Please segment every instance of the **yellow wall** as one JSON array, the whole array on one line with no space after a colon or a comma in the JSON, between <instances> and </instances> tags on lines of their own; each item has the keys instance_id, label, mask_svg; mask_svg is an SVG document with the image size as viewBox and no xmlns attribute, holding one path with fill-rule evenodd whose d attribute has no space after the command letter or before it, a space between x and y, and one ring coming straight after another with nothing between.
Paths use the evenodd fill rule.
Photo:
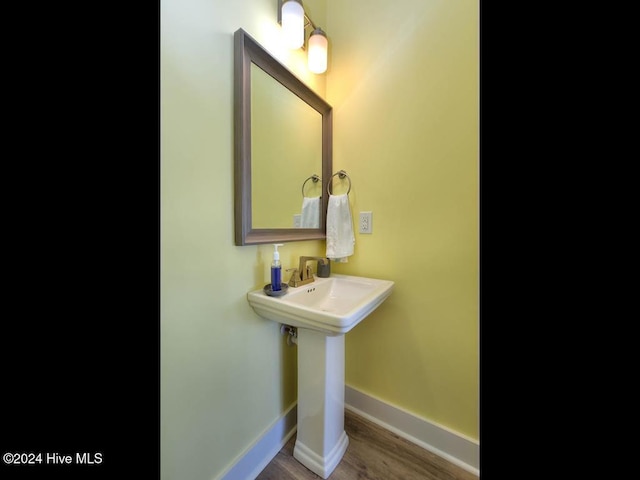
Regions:
<instances>
[{"instance_id":1,"label":"yellow wall","mask_svg":"<svg viewBox=\"0 0 640 480\"><path fill-rule=\"evenodd\" d=\"M161 176L160 379L161 479L166 480L199 480L215 478L234 462L253 441L296 400L296 349L287 347L276 323L261 319L249 307L245 293L269 282L272 246L267 245L238 247L234 245L233 210L233 33L241 27L271 52L321 95L325 93L325 77L308 74L303 56L279 48L275 0L161 0L161 100ZM280 249L284 269L293 267L300 255L323 254L324 241L288 243ZM313 8L313 18L324 18L324 0L307 0L308 8Z\"/></svg>"},{"instance_id":2,"label":"yellow wall","mask_svg":"<svg viewBox=\"0 0 640 480\"><path fill-rule=\"evenodd\" d=\"M373 211L373 235L356 235L355 254L346 265L333 264L332 272L393 279L396 283L395 291L383 306L346 336L346 384L473 438L479 439L479 204L478 199L479 131L479 21L477 0L352 0L348 2L327 2L327 31L332 46L326 98L334 108L334 171L345 169L354 182L350 197L355 219L360 211Z\"/></svg>"}]
</instances>

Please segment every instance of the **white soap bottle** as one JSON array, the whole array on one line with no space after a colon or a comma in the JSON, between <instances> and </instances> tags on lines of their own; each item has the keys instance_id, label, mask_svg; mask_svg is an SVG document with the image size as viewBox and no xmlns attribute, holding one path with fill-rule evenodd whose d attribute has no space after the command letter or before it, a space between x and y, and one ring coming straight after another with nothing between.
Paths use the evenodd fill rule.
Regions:
<instances>
[{"instance_id":1,"label":"white soap bottle","mask_svg":"<svg viewBox=\"0 0 640 480\"><path fill-rule=\"evenodd\" d=\"M274 248L273 259L271 265L271 287L272 291L281 291L282 271L281 264L278 249L279 246L283 246L283 244L274 244Z\"/></svg>"}]
</instances>

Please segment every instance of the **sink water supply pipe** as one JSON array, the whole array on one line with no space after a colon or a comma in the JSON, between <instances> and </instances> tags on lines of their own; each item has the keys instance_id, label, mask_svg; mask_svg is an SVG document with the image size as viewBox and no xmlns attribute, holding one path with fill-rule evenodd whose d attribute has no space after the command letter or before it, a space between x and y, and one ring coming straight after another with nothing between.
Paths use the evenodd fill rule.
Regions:
<instances>
[{"instance_id":1,"label":"sink water supply pipe","mask_svg":"<svg viewBox=\"0 0 640 480\"><path fill-rule=\"evenodd\" d=\"M288 335L287 338L287 345L291 347L293 344L297 344L297 329L298 328L287 325L281 324L281 326L280 331L282 335Z\"/></svg>"}]
</instances>

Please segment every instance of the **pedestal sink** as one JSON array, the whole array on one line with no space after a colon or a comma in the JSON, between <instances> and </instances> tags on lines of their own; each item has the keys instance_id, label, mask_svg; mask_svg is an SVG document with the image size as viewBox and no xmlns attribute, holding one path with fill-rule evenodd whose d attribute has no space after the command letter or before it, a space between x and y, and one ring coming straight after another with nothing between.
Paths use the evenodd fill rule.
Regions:
<instances>
[{"instance_id":1,"label":"pedestal sink","mask_svg":"<svg viewBox=\"0 0 640 480\"><path fill-rule=\"evenodd\" d=\"M393 281L354 276L333 274L328 278L314 277L314 282L295 288L289 288L287 293L280 297L272 297L257 289L247 294L248 301L257 314L269 320L296 327L298 336L298 423L294 457L313 472L325 479L331 474L344 455L348 445L348 438L344 430L344 335L356 326L382 303L391 293L394 285Z\"/></svg>"}]
</instances>

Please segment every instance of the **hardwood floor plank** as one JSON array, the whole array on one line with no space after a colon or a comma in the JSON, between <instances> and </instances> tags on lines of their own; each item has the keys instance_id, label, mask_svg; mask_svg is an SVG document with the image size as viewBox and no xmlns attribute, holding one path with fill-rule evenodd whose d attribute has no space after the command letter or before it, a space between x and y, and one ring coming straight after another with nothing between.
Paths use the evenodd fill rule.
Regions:
<instances>
[{"instance_id":1,"label":"hardwood floor plank","mask_svg":"<svg viewBox=\"0 0 640 480\"><path fill-rule=\"evenodd\" d=\"M345 413L345 430L349 438L349 445L343 458L329 478L329 480L478 480L477 476L385 429L348 410ZM255 480L316 480L322 478L310 471L293 457L296 436L294 435L270 463L258 476Z\"/></svg>"}]
</instances>

